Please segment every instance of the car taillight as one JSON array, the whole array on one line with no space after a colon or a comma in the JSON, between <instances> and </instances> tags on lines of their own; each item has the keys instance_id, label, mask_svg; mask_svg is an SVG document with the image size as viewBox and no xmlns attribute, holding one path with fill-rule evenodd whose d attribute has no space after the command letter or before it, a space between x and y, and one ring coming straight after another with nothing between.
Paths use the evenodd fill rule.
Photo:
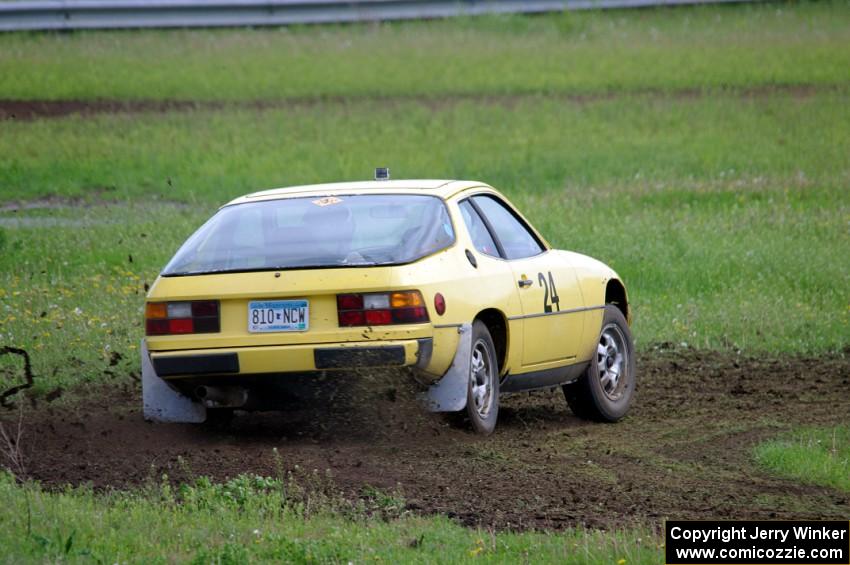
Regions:
<instances>
[{"instance_id":1,"label":"car taillight","mask_svg":"<svg viewBox=\"0 0 850 565\"><path fill-rule=\"evenodd\" d=\"M145 311L146 335L151 336L202 333L215 333L220 331L220 324L219 305L218 301L187 301L183 302L147 302Z\"/></svg>"},{"instance_id":2,"label":"car taillight","mask_svg":"<svg viewBox=\"0 0 850 565\"><path fill-rule=\"evenodd\" d=\"M345 294L337 295L338 316L339 326L364 326L421 323L429 321L429 316L420 292L416 291L392 292L360 294Z\"/></svg>"}]
</instances>

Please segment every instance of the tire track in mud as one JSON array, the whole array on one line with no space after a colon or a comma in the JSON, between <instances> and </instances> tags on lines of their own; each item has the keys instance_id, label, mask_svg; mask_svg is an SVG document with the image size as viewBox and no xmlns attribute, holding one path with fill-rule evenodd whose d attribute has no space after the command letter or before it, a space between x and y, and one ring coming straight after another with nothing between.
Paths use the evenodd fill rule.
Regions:
<instances>
[{"instance_id":1,"label":"tire track in mud","mask_svg":"<svg viewBox=\"0 0 850 565\"><path fill-rule=\"evenodd\" d=\"M523 92L506 94L465 93L394 95L359 95L355 96L335 95L300 96L277 99L229 100L155 99L0 99L0 120L29 121L70 116L93 117L98 115L168 113L174 112L251 110L256 111L312 107L322 105L344 105L360 103L377 103L383 106L395 104L414 103L438 110L466 102L495 106L513 107L525 100L553 100L567 103L584 104L634 97L650 97L675 100L696 99L721 95L745 98L761 98L782 94L804 99L820 93L833 92L848 93L848 84L776 84L739 87L717 87L665 89L650 88L621 91L604 91L581 93L563 93Z\"/></svg>"},{"instance_id":2,"label":"tire track in mud","mask_svg":"<svg viewBox=\"0 0 850 565\"><path fill-rule=\"evenodd\" d=\"M76 391L77 399L40 405L25 414L24 447L31 476L50 486L89 483L98 488L129 488L166 473L176 482L204 474L220 480L241 473L276 474L273 449L277 449L285 469L319 470L350 498L360 497L364 486L400 491L412 512L446 514L465 524L507 529L590 527L659 526L661 518L700 519L846 519L850 509L850 494L774 477L756 466L751 457L752 446L795 425L833 425L850 420L850 361L846 357L758 359L706 352L662 353L640 356L638 393L632 413L619 424L590 424L572 416L559 390L505 396L496 433L488 438L477 437L445 416L423 414L407 390L388 381L361 383L357 401L328 403L285 413L240 414L228 429L145 423L141 417L139 392L134 384Z\"/></svg>"}]
</instances>

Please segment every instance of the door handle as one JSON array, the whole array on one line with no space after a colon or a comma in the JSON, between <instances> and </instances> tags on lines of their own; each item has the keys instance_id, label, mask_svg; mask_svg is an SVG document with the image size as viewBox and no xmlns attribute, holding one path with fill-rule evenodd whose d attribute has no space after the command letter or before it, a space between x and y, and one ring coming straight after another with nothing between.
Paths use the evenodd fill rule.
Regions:
<instances>
[{"instance_id":1,"label":"door handle","mask_svg":"<svg viewBox=\"0 0 850 565\"><path fill-rule=\"evenodd\" d=\"M534 282L530 279L521 279L517 281L520 288L523 288L531 286Z\"/></svg>"}]
</instances>

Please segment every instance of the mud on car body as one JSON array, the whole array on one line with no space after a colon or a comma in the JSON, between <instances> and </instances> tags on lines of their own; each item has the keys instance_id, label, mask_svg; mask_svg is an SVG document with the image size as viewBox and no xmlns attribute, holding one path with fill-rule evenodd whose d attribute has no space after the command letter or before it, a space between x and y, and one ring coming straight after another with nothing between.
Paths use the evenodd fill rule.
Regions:
<instances>
[{"instance_id":1,"label":"mud on car body","mask_svg":"<svg viewBox=\"0 0 850 565\"><path fill-rule=\"evenodd\" d=\"M497 422L500 394L561 385L570 408L582 417L615 422L625 414L631 402L636 379L627 290L615 272L601 262L577 253L553 249L500 192L484 183L469 181L423 180L382 180L289 187L250 194L228 203L184 243L150 289L145 308L146 337L142 348L144 414L150 420L199 422L238 409L277 409L274 391L330 374L345 378L346 369L378 367L410 367L427 386L422 399L430 411L465 411L475 431L491 434Z\"/></svg>"}]
</instances>

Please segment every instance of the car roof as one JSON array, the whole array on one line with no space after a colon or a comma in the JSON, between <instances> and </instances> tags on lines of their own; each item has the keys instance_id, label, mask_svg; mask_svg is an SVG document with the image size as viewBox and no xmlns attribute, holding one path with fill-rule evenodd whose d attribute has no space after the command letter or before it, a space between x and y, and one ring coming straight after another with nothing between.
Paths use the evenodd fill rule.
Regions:
<instances>
[{"instance_id":1,"label":"car roof","mask_svg":"<svg viewBox=\"0 0 850 565\"><path fill-rule=\"evenodd\" d=\"M363 193L376 194L400 193L433 195L446 199L466 189L477 187L492 188L485 183L475 181L411 179L403 180L345 182L284 187L260 191L243 196L230 201L227 205L239 204L267 200L272 200L293 197Z\"/></svg>"}]
</instances>

